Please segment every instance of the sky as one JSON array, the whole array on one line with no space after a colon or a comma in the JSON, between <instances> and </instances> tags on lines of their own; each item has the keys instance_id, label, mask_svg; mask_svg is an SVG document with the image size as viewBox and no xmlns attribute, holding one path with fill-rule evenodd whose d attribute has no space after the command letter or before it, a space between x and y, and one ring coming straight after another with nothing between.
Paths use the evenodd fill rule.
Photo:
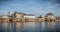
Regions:
<instances>
[{"instance_id":1,"label":"sky","mask_svg":"<svg viewBox=\"0 0 60 32\"><path fill-rule=\"evenodd\" d=\"M47 14L48 13L52 13L57 16L60 16L60 0L0 0L0 14L5 14L7 12L5 11L15 12L15 11L24 13L29 14L35 14L33 15L38 16L42 15L43 16Z\"/></svg>"}]
</instances>

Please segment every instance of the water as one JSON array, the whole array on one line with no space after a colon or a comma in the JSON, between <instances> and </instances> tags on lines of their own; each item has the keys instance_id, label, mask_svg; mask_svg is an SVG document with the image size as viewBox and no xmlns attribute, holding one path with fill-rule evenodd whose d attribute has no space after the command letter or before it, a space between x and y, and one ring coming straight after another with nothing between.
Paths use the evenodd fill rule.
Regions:
<instances>
[{"instance_id":1,"label":"water","mask_svg":"<svg viewBox=\"0 0 60 32\"><path fill-rule=\"evenodd\" d=\"M0 23L0 32L60 32L60 22L56 21L57 22L10 22Z\"/></svg>"}]
</instances>

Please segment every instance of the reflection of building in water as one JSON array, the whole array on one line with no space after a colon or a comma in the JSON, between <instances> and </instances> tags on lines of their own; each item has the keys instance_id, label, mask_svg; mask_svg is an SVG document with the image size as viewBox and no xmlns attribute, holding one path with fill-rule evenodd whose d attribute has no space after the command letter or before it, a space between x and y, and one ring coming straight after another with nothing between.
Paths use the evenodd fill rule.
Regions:
<instances>
[{"instance_id":1,"label":"reflection of building in water","mask_svg":"<svg viewBox=\"0 0 60 32\"><path fill-rule=\"evenodd\" d=\"M3 31L7 32L8 30L9 32L9 23L5 23L7 22L3 23L2 22L2 27Z\"/></svg>"},{"instance_id":2,"label":"reflection of building in water","mask_svg":"<svg viewBox=\"0 0 60 32\"><path fill-rule=\"evenodd\" d=\"M25 22L24 25L24 29L34 29L35 27L35 22Z\"/></svg>"},{"instance_id":3,"label":"reflection of building in water","mask_svg":"<svg viewBox=\"0 0 60 32\"><path fill-rule=\"evenodd\" d=\"M48 28L52 30L53 29L54 31L55 27L55 24L57 23L53 22L48 22Z\"/></svg>"},{"instance_id":4,"label":"reflection of building in water","mask_svg":"<svg viewBox=\"0 0 60 32\"><path fill-rule=\"evenodd\" d=\"M15 23L16 27L14 28L16 28L16 32L20 32L23 28L23 22L17 22Z\"/></svg>"},{"instance_id":5,"label":"reflection of building in water","mask_svg":"<svg viewBox=\"0 0 60 32\"><path fill-rule=\"evenodd\" d=\"M53 15L55 14L49 13L45 16L46 18L46 19L51 21L56 19L57 18Z\"/></svg>"},{"instance_id":6,"label":"reflection of building in water","mask_svg":"<svg viewBox=\"0 0 60 32\"><path fill-rule=\"evenodd\" d=\"M42 31L44 31L46 26L45 22L41 22L42 24Z\"/></svg>"}]
</instances>

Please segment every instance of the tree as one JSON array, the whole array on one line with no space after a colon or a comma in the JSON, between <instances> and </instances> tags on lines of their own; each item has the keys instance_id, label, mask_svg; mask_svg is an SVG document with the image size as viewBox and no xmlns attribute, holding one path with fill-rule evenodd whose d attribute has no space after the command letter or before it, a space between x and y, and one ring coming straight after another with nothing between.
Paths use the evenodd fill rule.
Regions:
<instances>
[{"instance_id":1,"label":"tree","mask_svg":"<svg viewBox=\"0 0 60 32\"><path fill-rule=\"evenodd\" d=\"M41 14L38 18L42 18Z\"/></svg>"}]
</instances>

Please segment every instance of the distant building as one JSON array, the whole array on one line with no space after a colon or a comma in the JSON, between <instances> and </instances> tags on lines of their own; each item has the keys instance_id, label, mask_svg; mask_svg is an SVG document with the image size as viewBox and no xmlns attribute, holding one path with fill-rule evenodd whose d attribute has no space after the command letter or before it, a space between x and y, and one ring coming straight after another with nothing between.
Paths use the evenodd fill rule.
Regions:
<instances>
[{"instance_id":1,"label":"distant building","mask_svg":"<svg viewBox=\"0 0 60 32\"><path fill-rule=\"evenodd\" d=\"M2 18L11 18L7 15L3 15Z\"/></svg>"},{"instance_id":2,"label":"distant building","mask_svg":"<svg viewBox=\"0 0 60 32\"><path fill-rule=\"evenodd\" d=\"M22 18L24 15L24 13L20 13L16 12L14 13L14 17L18 18Z\"/></svg>"},{"instance_id":3,"label":"distant building","mask_svg":"<svg viewBox=\"0 0 60 32\"><path fill-rule=\"evenodd\" d=\"M36 18L35 15L31 14L27 14L23 16L25 17L23 18Z\"/></svg>"},{"instance_id":4,"label":"distant building","mask_svg":"<svg viewBox=\"0 0 60 32\"><path fill-rule=\"evenodd\" d=\"M10 12L8 10L6 13L7 16L10 16Z\"/></svg>"},{"instance_id":5,"label":"distant building","mask_svg":"<svg viewBox=\"0 0 60 32\"><path fill-rule=\"evenodd\" d=\"M45 17L48 19L56 19L56 16L55 18L54 14L50 13L47 13Z\"/></svg>"},{"instance_id":6,"label":"distant building","mask_svg":"<svg viewBox=\"0 0 60 32\"><path fill-rule=\"evenodd\" d=\"M0 18L2 18L2 16L4 15L0 14Z\"/></svg>"},{"instance_id":7,"label":"distant building","mask_svg":"<svg viewBox=\"0 0 60 32\"><path fill-rule=\"evenodd\" d=\"M60 20L60 17L57 18Z\"/></svg>"}]
</instances>

